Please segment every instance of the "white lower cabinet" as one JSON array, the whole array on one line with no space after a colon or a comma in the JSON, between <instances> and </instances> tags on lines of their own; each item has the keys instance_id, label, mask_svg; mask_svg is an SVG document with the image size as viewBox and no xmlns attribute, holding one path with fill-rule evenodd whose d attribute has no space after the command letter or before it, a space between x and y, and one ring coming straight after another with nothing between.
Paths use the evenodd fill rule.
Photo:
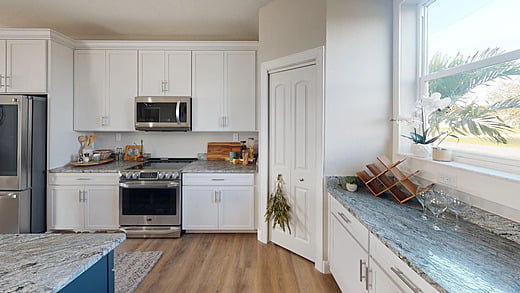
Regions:
<instances>
[{"instance_id":1,"label":"white lower cabinet","mask_svg":"<svg viewBox=\"0 0 520 293\"><path fill-rule=\"evenodd\" d=\"M361 292L390 293L406 292L419 293L439 292L429 284L401 260L347 211L336 199L329 195L329 255L330 269L342 292L353 293Z\"/></svg>"},{"instance_id":2,"label":"white lower cabinet","mask_svg":"<svg viewBox=\"0 0 520 293\"><path fill-rule=\"evenodd\" d=\"M184 230L225 231L254 231L254 174L225 174L219 173L211 174L203 173L201 174L184 174L182 196L183 213L182 226Z\"/></svg>"},{"instance_id":3,"label":"white lower cabinet","mask_svg":"<svg viewBox=\"0 0 520 293\"><path fill-rule=\"evenodd\" d=\"M48 230L63 230L86 231L106 230L119 229L118 215L119 211L119 188L117 182L117 174L110 174L103 176L99 174L85 176L82 174L59 173L51 175L48 190Z\"/></svg>"}]
</instances>

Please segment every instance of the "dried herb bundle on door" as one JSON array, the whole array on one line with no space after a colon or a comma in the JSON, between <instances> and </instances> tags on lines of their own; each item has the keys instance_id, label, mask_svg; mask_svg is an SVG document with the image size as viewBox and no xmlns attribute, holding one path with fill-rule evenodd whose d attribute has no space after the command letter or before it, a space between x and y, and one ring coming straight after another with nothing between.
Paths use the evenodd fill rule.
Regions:
<instances>
[{"instance_id":1,"label":"dried herb bundle on door","mask_svg":"<svg viewBox=\"0 0 520 293\"><path fill-rule=\"evenodd\" d=\"M285 196L286 194L284 187L284 182L281 174L278 174L277 179L275 191L270 195L269 195L266 213L265 214L265 218L266 222L273 221L273 230L278 224L285 233L286 226L291 235L290 220L290 214L291 208Z\"/></svg>"}]
</instances>

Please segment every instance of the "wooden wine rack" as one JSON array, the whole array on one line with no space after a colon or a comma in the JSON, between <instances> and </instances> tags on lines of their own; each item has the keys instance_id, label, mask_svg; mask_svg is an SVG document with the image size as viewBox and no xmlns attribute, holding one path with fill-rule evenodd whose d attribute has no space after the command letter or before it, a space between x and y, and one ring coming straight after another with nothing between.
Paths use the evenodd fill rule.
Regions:
<instances>
[{"instance_id":1,"label":"wooden wine rack","mask_svg":"<svg viewBox=\"0 0 520 293\"><path fill-rule=\"evenodd\" d=\"M365 184L370 191L376 196L388 191L399 203L403 203L414 197L418 194L420 194L432 188L434 184L431 184L420 190L418 188L413 182L408 179L420 172L416 171L406 176L397 166L406 160L403 159L393 163L385 156L376 157L383 167L382 170L377 164L373 163L365 165L372 175L363 170L355 174L365 183Z\"/></svg>"}]
</instances>

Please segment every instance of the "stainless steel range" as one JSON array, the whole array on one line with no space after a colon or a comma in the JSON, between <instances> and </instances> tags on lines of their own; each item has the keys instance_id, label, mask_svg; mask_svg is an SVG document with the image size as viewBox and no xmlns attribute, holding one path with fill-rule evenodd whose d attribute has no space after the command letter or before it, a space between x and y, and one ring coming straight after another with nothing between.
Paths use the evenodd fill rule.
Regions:
<instances>
[{"instance_id":1,"label":"stainless steel range","mask_svg":"<svg viewBox=\"0 0 520 293\"><path fill-rule=\"evenodd\" d=\"M127 170L120 172L120 212L119 216L121 228L125 230L128 238L173 238L180 237L181 231L181 177L180 172L183 167L197 159L151 159L144 163Z\"/></svg>"}]
</instances>

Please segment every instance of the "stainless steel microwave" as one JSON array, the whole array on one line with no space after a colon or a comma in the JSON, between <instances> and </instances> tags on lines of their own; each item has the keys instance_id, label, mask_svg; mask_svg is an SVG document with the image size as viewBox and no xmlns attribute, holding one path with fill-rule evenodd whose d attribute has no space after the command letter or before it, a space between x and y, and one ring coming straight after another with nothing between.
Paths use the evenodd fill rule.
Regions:
<instances>
[{"instance_id":1,"label":"stainless steel microwave","mask_svg":"<svg viewBox=\"0 0 520 293\"><path fill-rule=\"evenodd\" d=\"M154 131L191 131L191 97L135 97L135 130Z\"/></svg>"}]
</instances>

